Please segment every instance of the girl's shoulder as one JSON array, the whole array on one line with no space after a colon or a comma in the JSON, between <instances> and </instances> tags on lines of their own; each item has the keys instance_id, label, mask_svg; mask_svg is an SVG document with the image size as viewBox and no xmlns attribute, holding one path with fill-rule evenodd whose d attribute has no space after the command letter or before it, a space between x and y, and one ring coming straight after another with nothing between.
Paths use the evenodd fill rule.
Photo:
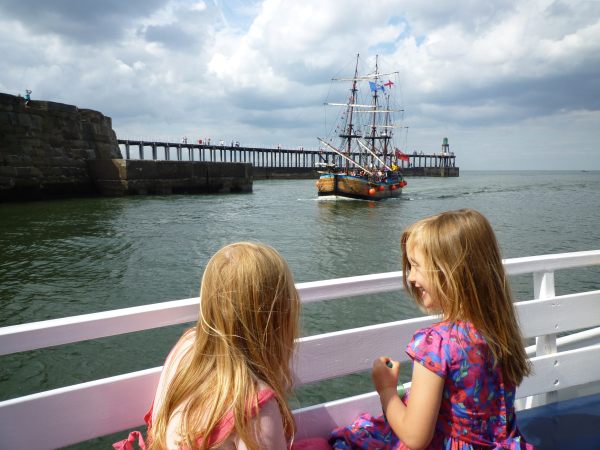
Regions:
<instances>
[{"instance_id":1,"label":"girl's shoulder","mask_svg":"<svg viewBox=\"0 0 600 450\"><path fill-rule=\"evenodd\" d=\"M439 339L443 339L449 336L451 328L449 322L445 322L441 321L443 322L438 322L426 327L417 330L413 335L412 341L422 338L426 337L431 336L435 337Z\"/></svg>"},{"instance_id":2,"label":"girl's shoulder","mask_svg":"<svg viewBox=\"0 0 600 450\"><path fill-rule=\"evenodd\" d=\"M446 377L449 370L454 370L457 364L473 353L479 355L476 359L482 357L487 354L485 341L477 330L469 322L453 321L443 321L421 329L416 332L406 348L406 352L411 359L420 363L428 369L442 377Z\"/></svg>"},{"instance_id":3,"label":"girl's shoulder","mask_svg":"<svg viewBox=\"0 0 600 450\"><path fill-rule=\"evenodd\" d=\"M480 334L472 323L467 321L457 320L449 321L445 320L432 324L431 326L423 328L420 331L432 330L437 333L441 335L447 335L449 336L454 335L477 336L482 336Z\"/></svg>"},{"instance_id":4,"label":"girl's shoulder","mask_svg":"<svg viewBox=\"0 0 600 450\"><path fill-rule=\"evenodd\" d=\"M192 348L195 340L196 332L194 328L190 328L184 332L180 338L170 351L165 361L165 367L178 366L181 361L182 357Z\"/></svg>"},{"instance_id":5,"label":"girl's shoulder","mask_svg":"<svg viewBox=\"0 0 600 450\"><path fill-rule=\"evenodd\" d=\"M271 399L276 397L275 391L266 383L261 380L258 380L257 385L258 395L258 399L260 405Z\"/></svg>"},{"instance_id":6,"label":"girl's shoulder","mask_svg":"<svg viewBox=\"0 0 600 450\"><path fill-rule=\"evenodd\" d=\"M474 326L470 322L462 321L442 321L417 330L413 336L412 341L421 341L425 339L429 341L433 340L443 342L446 344L458 343L461 347L466 343L485 343L485 339Z\"/></svg>"}]
</instances>

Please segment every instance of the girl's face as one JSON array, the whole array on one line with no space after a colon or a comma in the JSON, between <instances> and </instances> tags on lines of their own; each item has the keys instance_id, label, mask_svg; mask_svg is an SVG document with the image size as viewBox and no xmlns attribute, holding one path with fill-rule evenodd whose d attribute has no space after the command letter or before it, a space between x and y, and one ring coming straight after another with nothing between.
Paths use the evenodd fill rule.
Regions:
<instances>
[{"instance_id":1,"label":"girl's face","mask_svg":"<svg viewBox=\"0 0 600 450\"><path fill-rule=\"evenodd\" d=\"M431 288L427 273L428 268L425 265L425 260L422 251L414 245L407 249L408 259L411 267L408 276L408 280L411 285L414 286L419 294L422 304L428 311L436 308L437 304L432 294L429 289Z\"/></svg>"}]
</instances>

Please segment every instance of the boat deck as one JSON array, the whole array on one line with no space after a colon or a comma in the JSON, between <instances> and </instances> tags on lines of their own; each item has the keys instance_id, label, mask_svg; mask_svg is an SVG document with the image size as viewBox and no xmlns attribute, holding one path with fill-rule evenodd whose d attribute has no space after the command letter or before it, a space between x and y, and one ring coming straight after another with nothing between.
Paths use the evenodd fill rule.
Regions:
<instances>
[{"instance_id":1,"label":"boat deck","mask_svg":"<svg viewBox=\"0 0 600 450\"><path fill-rule=\"evenodd\" d=\"M509 259L503 262L509 275L532 274L535 298L515 303L524 338L535 339L535 344L526 348L535 372L524 381L517 391L518 420L526 436L542 449L561 448L597 449L600 441L599 405L600 379L600 290L555 296L554 271L600 265L600 250ZM0 403L0 436L3 448L45 449L62 447L143 425L144 415L152 401L160 373L161 366L7 400ZM195 321L197 317L198 297L180 300L0 328L0 355L8 354ZM397 342L407 342L416 330L436 321L436 317L426 316L310 336L299 339L293 367L297 386L369 370L373 359L382 353L404 362L408 359ZM377 392L367 392L356 396L294 410L299 437L326 436L334 427L348 424L360 413L381 414ZM396 292L402 289L402 272L393 272L297 284L303 304L387 292ZM574 440L568 441L570 433Z\"/></svg>"},{"instance_id":2,"label":"boat deck","mask_svg":"<svg viewBox=\"0 0 600 450\"><path fill-rule=\"evenodd\" d=\"M536 450L573 449L600 449L600 394L595 394L558 402L518 412L518 419L519 428L528 441L535 446Z\"/></svg>"}]
</instances>

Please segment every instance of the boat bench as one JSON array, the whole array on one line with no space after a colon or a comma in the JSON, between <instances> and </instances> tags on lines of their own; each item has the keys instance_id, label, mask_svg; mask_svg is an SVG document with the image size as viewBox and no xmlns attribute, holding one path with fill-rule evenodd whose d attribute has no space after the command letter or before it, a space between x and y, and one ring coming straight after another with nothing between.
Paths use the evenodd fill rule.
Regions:
<instances>
[{"instance_id":1,"label":"boat bench","mask_svg":"<svg viewBox=\"0 0 600 450\"><path fill-rule=\"evenodd\" d=\"M600 449L600 393L592 395L557 402L517 412L517 422L520 430L530 444L535 446L536 450L555 450L562 449L595 450Z\"/></svg>"}]
</instances>

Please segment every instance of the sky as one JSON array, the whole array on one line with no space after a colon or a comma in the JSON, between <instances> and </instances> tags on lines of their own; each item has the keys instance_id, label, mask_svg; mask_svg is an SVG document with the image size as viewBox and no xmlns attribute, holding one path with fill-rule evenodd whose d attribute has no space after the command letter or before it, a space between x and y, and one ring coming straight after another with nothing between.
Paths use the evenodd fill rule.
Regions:
<instances>
[{"instance_id":1,"label":"sky","mask_svg":"<svg viewBox=\"0 0 600 450\"><path fill-rule=\"evenodd\" d=\"M54 101L97 110L111 118L118 139L167 140L178 143L184 135L192 142L210 137L212 142L234 140L248 146L319 147L317 137L327 134L327 116L323 105L332 90L332 77L351 75L357 53L367 65L376 55L398 73L408 132L405 137L406 151L439 152L443 137L447 137L461 169L472 170L600 170L600 0L438 0L434 1L412 0L247 0L0 0L0 92L17 95L30 88L32 99Z\"/></svg>"}]
</instances>

